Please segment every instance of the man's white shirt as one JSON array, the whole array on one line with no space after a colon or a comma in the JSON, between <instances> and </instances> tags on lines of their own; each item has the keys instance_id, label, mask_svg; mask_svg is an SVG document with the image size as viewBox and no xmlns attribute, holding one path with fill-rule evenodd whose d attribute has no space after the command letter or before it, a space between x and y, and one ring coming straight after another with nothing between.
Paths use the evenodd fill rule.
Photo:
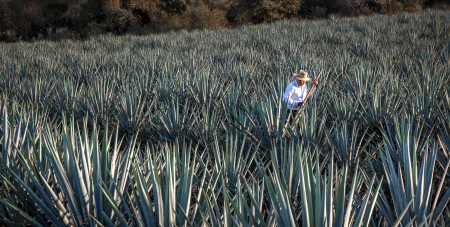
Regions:
<instances>
[{"instance_id":1,"label":"man's white shirt","mask_svg":"<svg viewBox=\"0 0 450 227\"><path fill-rule=\"evenodd\" d=\"M304 85L300 87L297 82L297 80L294 80L293 82L288 85L286 89L282 100L285 102L288 102L288 108L293 110L297 110L299 109L297 105L297 103L305 101L304 100L309 90L305 83ZM314 87L311 94L315 91Z\"/></svg>"}]
</instances>

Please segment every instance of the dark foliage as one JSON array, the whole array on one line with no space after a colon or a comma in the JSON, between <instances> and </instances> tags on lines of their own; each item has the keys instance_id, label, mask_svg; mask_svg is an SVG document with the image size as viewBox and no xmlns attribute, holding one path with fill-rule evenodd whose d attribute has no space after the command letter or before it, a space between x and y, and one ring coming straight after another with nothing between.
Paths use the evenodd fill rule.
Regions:
<instances>
[{"instance_id":1,"label":"dark foliage","mask_svg":"<svg viewBox=\"0 0 450 227\"><path fill-rule=\"evenodd\" d=\"M109 32L119 35L130 32L134 34L144 34L174 30L213 29L217 27L234 26L243 24L268 23L279 20L288 19L322 19L333 13L339 16L347 16L368 15L373 13L394 14L404 11L411 12L418 11L428 7L446 8L450 4L450 0L392 0L388 1L370 0L237 0L233 1L229 0L85 0L81 1L69 0L37 0L33 1L21 0L0 0L0 41L32 40L38 38L45 38L54 39L61 38L84 39L90 36ZM55 31L59 32L57 36Z\"/></svg>"}]
</instances>

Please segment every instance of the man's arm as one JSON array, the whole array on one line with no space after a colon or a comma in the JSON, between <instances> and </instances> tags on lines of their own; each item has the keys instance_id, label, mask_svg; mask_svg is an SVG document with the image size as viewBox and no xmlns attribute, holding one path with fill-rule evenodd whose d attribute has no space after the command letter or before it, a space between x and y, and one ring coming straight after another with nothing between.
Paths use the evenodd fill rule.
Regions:
<instances>
[{"instance_id":1,"label":"man's arm","mask_svg":"<svg viewBox=\"0 0 450 227\"><path fill-rule=\"evenodd\" d=\"M316 88L316 87L318 84L318 80L317 79L313 81L313 88L310 94L313 94L315 92ZM309 92L309 89L308 90Z\"/></svg>"}]
</instances>

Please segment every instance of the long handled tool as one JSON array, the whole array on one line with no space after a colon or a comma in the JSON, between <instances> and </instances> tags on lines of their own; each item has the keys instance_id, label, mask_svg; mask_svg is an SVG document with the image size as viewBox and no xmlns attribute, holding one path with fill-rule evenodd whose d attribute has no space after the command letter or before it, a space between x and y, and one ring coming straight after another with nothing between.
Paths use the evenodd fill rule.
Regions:
<instances>
[{"instance_id":1,"label":"long handled tool","mask_svg":"<svg viewBox=\"0 0 450 227\"><path fill-rule=\"evenodd\" d=\"M293 120L294 124L295 125L297 121L303 107L304 106L306 105L306 100L307 102L308 98L315 87L317 85L313 84L309 90L298 111L296 115ZM289 124L289 122L293 114L291 113L294 111L291 111L289 115L286 123L285 128L287 128ZM322 68L315 80L318 80L323 70ZM286 132L287 131L283 130L283 134L282 137L284 137L286 136Z\"/></svg>"}]
</instances>

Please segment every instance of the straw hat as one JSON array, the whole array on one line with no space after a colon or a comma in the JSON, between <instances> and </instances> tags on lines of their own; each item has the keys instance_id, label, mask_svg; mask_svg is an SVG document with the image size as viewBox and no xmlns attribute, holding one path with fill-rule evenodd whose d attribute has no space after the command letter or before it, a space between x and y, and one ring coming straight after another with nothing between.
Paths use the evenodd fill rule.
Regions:
<instances>
[{"instance_id":1,"label":"straw hat","mask_svg":"<svg viewBox=\"0 0 450 227\"><path fill-rule=\"evenodd\" d=\"M299 73L294 73L293 76L295 79L306 81L310 81L312 79L308 77L308 72L307 74L304 70L300 70Z\"/></svg>"}]
</instances>

